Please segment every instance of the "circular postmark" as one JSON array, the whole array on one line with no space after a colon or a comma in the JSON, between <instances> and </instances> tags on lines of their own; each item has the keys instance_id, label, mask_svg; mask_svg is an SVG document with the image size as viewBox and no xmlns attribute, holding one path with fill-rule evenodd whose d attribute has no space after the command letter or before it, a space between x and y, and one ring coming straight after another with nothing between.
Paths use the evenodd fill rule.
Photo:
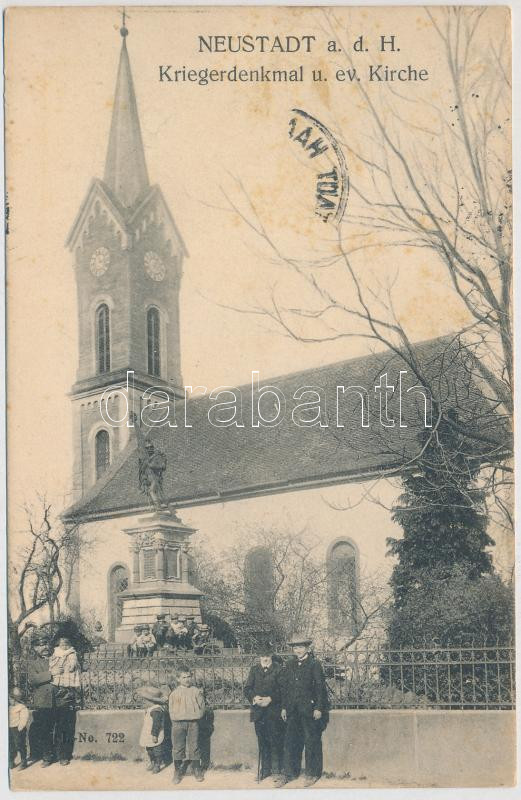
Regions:
<instances>
[{"instance_id":1,"label":"circular postmark","mask_svg":"<svg viewBox=\"0 0 521 800\"><path fill-rule=\"evenodd\" d=\"M300 148L300 153L305 156L306 162L316 172L314 204L314 213L325 222L331 221L338 224L345 213L349 192L349 178L346 160L341 148L334 136L323 123L305 111L294 108L289 123L289 139Z\"/></svg>"}]
</instances>

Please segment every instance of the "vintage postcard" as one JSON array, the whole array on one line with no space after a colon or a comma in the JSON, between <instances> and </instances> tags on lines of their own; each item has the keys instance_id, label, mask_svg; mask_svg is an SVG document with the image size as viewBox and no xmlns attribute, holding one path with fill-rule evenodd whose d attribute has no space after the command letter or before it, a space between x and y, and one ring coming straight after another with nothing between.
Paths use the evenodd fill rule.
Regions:
<instances>
[{"instance_id":1,"label":"vintage postcard","mask_svg":"<svg viewBox=\"0 0 521 800\"><path fill-rule=\"evenodd\" d=\"M515 784L512 226L510 9L502 6L372 7L11 7L5 13L8 376L9 784L16 790L116 790L449 787L503 787Z\"/></svg>"}]
</instances>

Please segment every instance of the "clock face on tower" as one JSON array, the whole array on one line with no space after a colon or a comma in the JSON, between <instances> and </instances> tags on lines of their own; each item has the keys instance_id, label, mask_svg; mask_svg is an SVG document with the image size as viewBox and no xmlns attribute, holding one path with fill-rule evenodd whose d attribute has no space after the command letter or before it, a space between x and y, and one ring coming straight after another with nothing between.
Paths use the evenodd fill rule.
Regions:
<instances>
[{"instance_id":1,"label":"clock face on tower","mask_svg":"<svg viewBox=\"0 0 521 800\"><path fill-rule=\"evenodd\" d=\"M145 270L149 277L156 281L161 281L164 279L166 270L165 266L159 255L153 251L149 251L145 253L144 260L144 264Z\"/></svg>"},{"instance_id":2,"label":"clock face on tower","mask_svg":"<svg viewBox=\"0 0 521 800\"><path fill-rule=\"evenodd\" d=\"M99 277L107 271L110 261L110 253L106 247L98 247L92 254L90 262L90 269L93 275Z\"/></svg>"}]
</instances>

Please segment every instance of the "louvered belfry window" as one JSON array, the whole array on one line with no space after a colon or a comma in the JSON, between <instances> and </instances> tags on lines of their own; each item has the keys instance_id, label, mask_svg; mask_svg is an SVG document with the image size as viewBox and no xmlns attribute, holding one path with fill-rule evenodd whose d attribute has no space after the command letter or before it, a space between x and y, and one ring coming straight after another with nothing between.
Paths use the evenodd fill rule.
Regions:
<instances>
[{"instance_id":1,"label":"louvered belfry window","mask_svg":"<svg viewBox=\"0 0 521 800\"><path fill-rule=\"evenodd\" d=\"M157 308L150 308L147 313L147 347L148 363L147 370L150 375L159 377L161 373L160 348L160 315Z\"/></svg>"},{"instance_id":2,"label":"louvered belfry window","mask_svg":"<svg viewBox=\"0 0 521 800\"><path fill-rule=\"evenodd\" d=\"M97 309L96 314L96 340L97 362L97 371L99 375L110 371L110 314L107 304L101 304Z\"/></svg>"}]
</instances>

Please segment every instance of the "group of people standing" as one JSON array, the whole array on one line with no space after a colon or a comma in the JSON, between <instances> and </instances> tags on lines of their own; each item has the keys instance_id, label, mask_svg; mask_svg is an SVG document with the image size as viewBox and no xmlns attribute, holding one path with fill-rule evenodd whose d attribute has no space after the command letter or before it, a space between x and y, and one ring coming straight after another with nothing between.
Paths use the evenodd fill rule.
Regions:
<instances>
[{"instance_id":1,"label":"group of people standing","mask_svg":"<svg viewBox=\"0 0 521 800\"><path fill-rule=\"evenodd\" d=\"M252 666L243 691L250 704L250 719L254 724L258 742L258 781L273 775L277 788L300 776L303 750L305 759L305 786L311 786L320 778L323 768L322 734L329 722L329 705L327 687L322 666L311 650L312 640L303 634L296 634L289 643L295 656L283 664L268 645L259 648L259 662Z\"/></svg>"},{"instance_id":2,"label":"group of people standing","mask_svg":"<svg viewBox=\"0 0 521 800\"><path fill-rule=\"evenodd\" d=\"M320 778L323 769L322 734L329 721L328 692L322 665L312 652L312 640L304 634L297 634L288 642L294 654L284 662L268 644L258 648L259 659L251 668L244 689L258 742L258 781L272 775L279 788L299 776L304 752L305 785L310 786ZM78 690L80 686L80 666L76 652L68 638L61 636L52 648L48 634L42 631L33 635L31 656L27 664L27 681L32 694L32 722L28 731L29 713L19 686L9 691L9 764L13 768L18 754L21 770L27 766L27 733L30 741L31 761L41 760L43 768L56 761L65 766L71 762L74 742ZM203 690L193 684L193 675L187 667L177 671L175 688L167 692L152 686L141 687L136 694L146 706L139 743L147 753L147 768L155 774L174 760L173 782L179 784L189 765L196 780L203 780L201 761L202 741L208 743L214 726L207 723L212 717L211 709L206 707ZM187 636L185 621L177 618L175 636ZM168 634L158 639L162 646L167 646ZM157 624L163 624L160 614Z\"/></svg>"},{"instance_id":3,"label":"group of people standing","mask_svg":"<svg viewBox=\"0 0 521 800\"><path fill-rule=\"evenodd\" d=\"M61 635L52 648L49 636L43 631L33 634L31 655L27 663L27 681L32 693L32 721L28 730L29 713L20 687L13 687L9 694L9 738L10 748L9 759L11 768L15 766L16 756L20 757L19 769L27 767L27 740L29 737L31 761L40 760L43 768L57 760L62 766L67 766L72 758L75 730L77 702L77 694L81 684L81 670L76 651L67 637Z\"/></svg>"},{"instance_id":4,"label":"group of people standing","mask_svg":"<svg viewBox=\"0 0 521 800\"><path fill-rule=\"evenodd\" d=\"M208 625L196 622L196 616L172 615L168 621L166 613L156 614L156 622L151 626L147 624L135 625L134 630L134 635L128 646L128 654L135 657L142 657L151 654L160 649L175 650L201 650L209 639L210 633Z\"/></svg>"},{"instance_id":5,"label":"group of people standing","mask_svg":"<svg viewBox=\"0 0 521 800\"><path fill-rule=\"evenodd\" d=\"M169 693L154 686L144 686L137 690L136 694L146 705L140 737L140 744L146 751L147 769L155 774L173 761L174 765L173 784L179 784L189 768L197 781L202 781L204 777L201 760L202 754L203 722L207 711L203 690L192 683L193 679L191 671L187 668L180 668L176 675L176 686Z\"/></svg>"}]
</instances>

